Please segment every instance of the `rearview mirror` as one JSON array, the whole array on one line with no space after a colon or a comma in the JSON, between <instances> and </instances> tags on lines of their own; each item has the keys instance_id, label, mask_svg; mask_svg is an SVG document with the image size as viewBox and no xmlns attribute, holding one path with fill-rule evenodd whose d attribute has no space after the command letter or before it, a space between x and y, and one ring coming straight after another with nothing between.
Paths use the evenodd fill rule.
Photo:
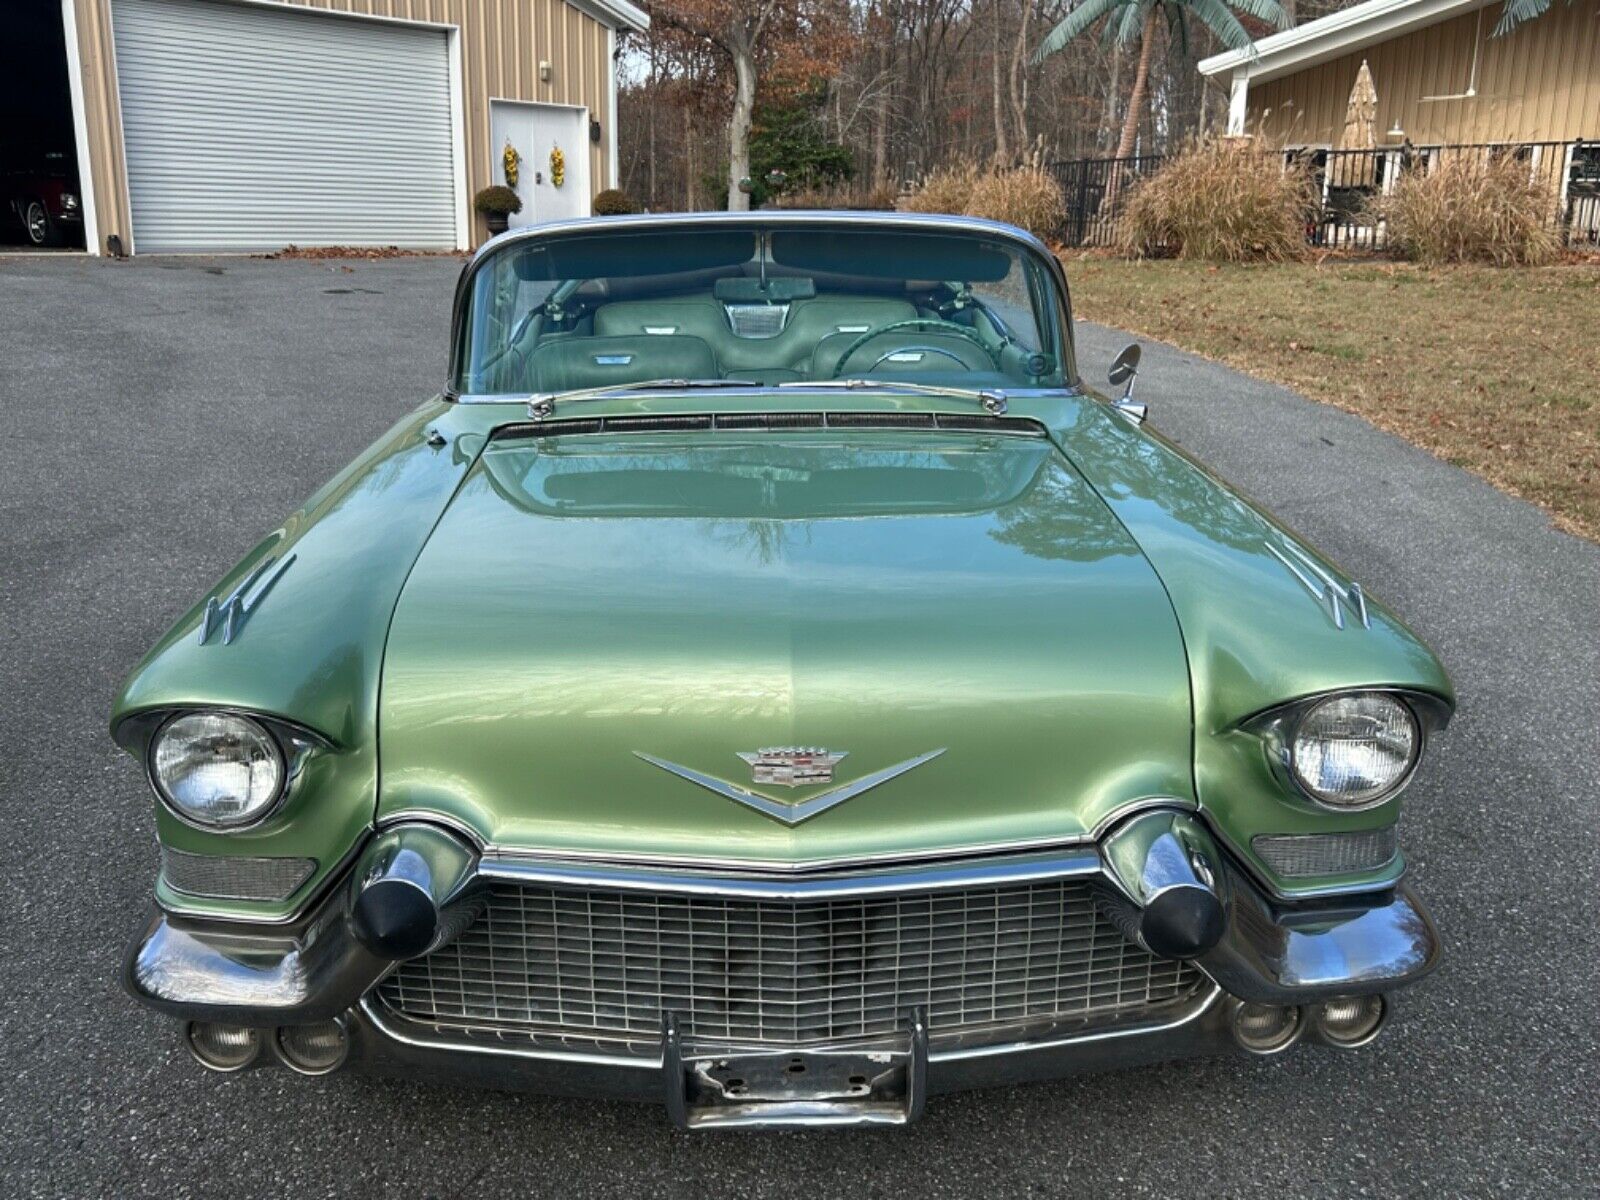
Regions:
<instances>
[{"instance_id":1,"label":"rearview mirror","mask_svg":"<svg viewBox=\"0 0 1600 1200\"><path fill-rule=\"evenodd\" d=\"M1108 380L1112 386L1119 386L1126 382L1130 382L1136 376L1142 353L1141 348L1136 342L1126 346L1114 359L1108 371Z\"/></svg>"}]
</instances>

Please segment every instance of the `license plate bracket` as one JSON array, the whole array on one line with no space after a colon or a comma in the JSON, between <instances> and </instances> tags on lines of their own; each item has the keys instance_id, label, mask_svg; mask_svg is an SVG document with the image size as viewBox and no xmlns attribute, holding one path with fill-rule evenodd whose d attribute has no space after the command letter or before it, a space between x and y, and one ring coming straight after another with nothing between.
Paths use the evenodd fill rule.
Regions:
<instances>
[{"instance_id":1,"label":"license plate bracket","mask_svg":"<svg viewBox=\"0 0 1600 1200\"><path fill-rule=\"evenodd\" d=\"M663 1022L663 1063L669 1115L681 1129L902 1125L920 1116L926 1092L927 1032L921 1011L910 1012L902 1029L882 1038L798 1047L747 1047L687 1044L673 1015Z\"/></svg>"}]
</instances>

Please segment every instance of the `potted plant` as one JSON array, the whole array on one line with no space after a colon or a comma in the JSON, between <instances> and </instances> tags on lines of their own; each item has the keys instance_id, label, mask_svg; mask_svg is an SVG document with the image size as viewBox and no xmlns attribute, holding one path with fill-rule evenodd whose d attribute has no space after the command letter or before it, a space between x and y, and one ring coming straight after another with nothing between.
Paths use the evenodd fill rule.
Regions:
<instances>
[{"instance_id":1,"label":"potted plant","mask_svg":"<svg viewBox=\"0 0 1600 1200\"><path fill-rule=\"evenodd\" d=\"M522 201L515 191L505 186L496 185L483 188L475 196L474 204L477 211L486 217L487 226L491 235L507 231L509 216L522 210Z\"/></svg>"},{"instance_id":2,"label":"potted plant","mask_svg":"<svg viewBox=\"0 0 1600 1200\"><path fill-rule=\"evenodd\" d=\"M637 214L641 209L629 194L619 189L608 189L602 191L595 196L592 203L592 214L597 216Z\"/></svg>"}]
</instances>

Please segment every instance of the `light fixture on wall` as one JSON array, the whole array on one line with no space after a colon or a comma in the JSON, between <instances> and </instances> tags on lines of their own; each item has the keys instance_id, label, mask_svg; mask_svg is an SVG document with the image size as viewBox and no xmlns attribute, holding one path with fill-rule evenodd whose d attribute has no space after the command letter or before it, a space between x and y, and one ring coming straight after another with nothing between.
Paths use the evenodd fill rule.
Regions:
<instances>
[{"instance_id":1,"label":"light fixture on wall","mask_svg":"<svg viewBox=\"0 0 1600 1200\"><path fill-rule=\"evenodd\" d=\"M1406 136L1397 116L1391 128L1386 132L1386 136L1392 140L1401 140Z\"/></svg>"},{"instance_id":2,"label":"light fixture on wall","mask_svg":"<svg viewBox=\"0 0 1600 1200\"><path fill-rule=\"evenodd\" d=\"M547 60L540 60L538 63L538 73L540 81L546 83L550 82L552 75L552 64Z\"/></svg>"}]
</instances>

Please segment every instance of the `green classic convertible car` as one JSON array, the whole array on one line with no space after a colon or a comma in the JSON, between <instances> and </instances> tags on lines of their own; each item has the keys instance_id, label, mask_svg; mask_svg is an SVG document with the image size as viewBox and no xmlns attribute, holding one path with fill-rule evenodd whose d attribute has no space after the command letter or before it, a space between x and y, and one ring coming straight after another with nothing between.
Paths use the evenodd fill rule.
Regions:
<instances>
[{"instance_id":1,"label":"green classic convertible car","mask_svg":"<svg viewBox=\"0 0 1600 1200\"><path fill-rule=\"evenodd\" d=\"M1129 393L1107 400L1080 381L1063 273L1042 244L1012 227L961 218L765 213L593 220L514 231L485 246L459 281L447 388L388 432L230 570L136 668L116 704L111 732L149 777L162 859L152 912L132 940L123 979L137 1000L180 1020L194 1057L217 1072L274 1062L308 1076L352 1067L660 1102L682 1127L906 1123L938 1092L1198 1054L1362 1046L1383 1027L1392 992L1435 967L1440 945L1396 844L1402 792L1455 700L1431 651L1355 581L1143 425L1127 352L1112 375Z\"/></svg>"}]
</instances>

